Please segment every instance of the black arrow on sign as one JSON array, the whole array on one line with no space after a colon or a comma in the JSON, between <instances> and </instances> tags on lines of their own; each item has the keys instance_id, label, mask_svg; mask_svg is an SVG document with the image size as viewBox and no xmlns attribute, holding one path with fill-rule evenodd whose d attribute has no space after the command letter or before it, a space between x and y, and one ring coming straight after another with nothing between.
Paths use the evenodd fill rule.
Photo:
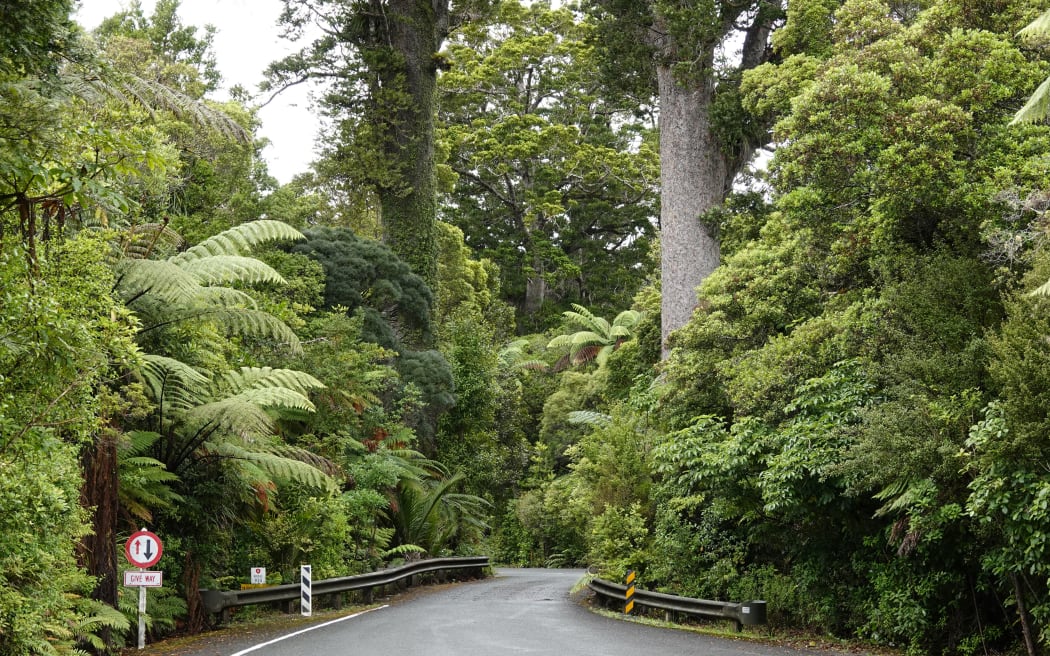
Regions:
<instances>
[{"instance_id":1,"label":"black arrow on sign","mask_svg":"<svg viewBox=\"0 0 1050 656\"><path fill-rule=\"evenodd\" d=\"M152 558L153 553L151 550L152 540L146 540L146 547L145 556L147 560Z\"/></svg>"}]
</instances>

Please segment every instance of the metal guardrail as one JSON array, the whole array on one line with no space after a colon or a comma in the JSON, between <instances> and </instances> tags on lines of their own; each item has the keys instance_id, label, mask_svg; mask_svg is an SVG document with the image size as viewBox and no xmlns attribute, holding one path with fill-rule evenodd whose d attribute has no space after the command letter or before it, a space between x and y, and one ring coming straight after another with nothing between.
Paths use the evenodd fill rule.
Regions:
<instances>
[{"instance_id":1,"label":"metal guardrail","mask_svg":"<svg viewBox=\"0 0 1050 656\"><path fill-rule=\"evenodd\" d=\"M669 613L678 613L711 619L724 619L734 621L736 630L740 631L743 625L761 625L767 622L765 601L733 602L724 602L689 598L636 589L633 596L634 605L663 610ZM591 580L587 585L608 605L616 602L623 603L628 586L597 578Z\"/></svg>"},{"instance_id":2,"label":"metal guardrail","mask_svg":"<svg viewBox=\"0 0 1050 656\"><path fill-rule=\"evenodd\" d=\"M419 575L434 572L447 573L466 570L470 576L481 577L483 569L490 567L489 556L455 557L422 560L402 566L359 575L312 581L312 593L314 597L364 589L369 602L375 588L407 581L409 586L414 585ZM201 589L200 594L205 609L210 613L219 614L222 622L228 621L230 609L242 606L276 602L291 602L300 600L301 589L299 582L256 589L224 591Z\"/></svg>"}]
</instances>

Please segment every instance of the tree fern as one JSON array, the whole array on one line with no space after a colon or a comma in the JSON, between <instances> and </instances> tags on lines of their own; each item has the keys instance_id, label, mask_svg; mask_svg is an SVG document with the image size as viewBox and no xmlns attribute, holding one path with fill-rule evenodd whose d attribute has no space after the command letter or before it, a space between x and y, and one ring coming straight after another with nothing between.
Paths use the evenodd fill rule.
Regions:
<instances>
[{"instance_id":1,"label":"tree fern","mask_svg":"<svg viewBox=\"0 0 1050 656\"><path fill-rule=\"evenodd\" d=\"M262 447L247 447L226 441L206 445L210 455L240 460L250 463L266 473L269 478L298 483L331 492L338 490L334 479L319 468L300 460L288 457Z\"/></svg>"},{"instance_id":2,"label":"tree fern","mask_svg":"<svg viewBox=\"0 0 1050 656\"><path fill-rule=\"evenodd\" d=\"M633 329L644 317L643 313L632 310L626 310L618 314L611 324L603 318L595 315L581 305L573 304L575 311L567 311L563 313L570 322L584 327L584 330L556 336L548 344L549 349L568 351L562 361L581 364L595 359L600 366L604 365L611 353L632 336Z\"/></svg>"},{"instance_id":3,"label":"tree fern","mask_svg":"<svg viewBox=\"0 0 1050 656\"><path fill-rule=\"evenodd\" d=\"M246 255L259 245L274 241L295 241L305 239L304 235L294 228L283 222L274 220L259 220L240 224L207 239L169 259L174 263L180 265L196 260L210 257Z\"/></svg>"},{"instance_id":4,"label":"tree fern","mask_svg":"<svg viewBox=\"0 0 1050 656\"><path fill-rule=\"evenodd\" d=\"M125 435L118 449L118 492L122 508L134 519L151 522L153 510L170 508L183 499L170 487L179 479L176 475L168 471L162 462L151 457L144 455L160 437L159 433L144 431L133 431Z\"/></svg>"}]
</instances>

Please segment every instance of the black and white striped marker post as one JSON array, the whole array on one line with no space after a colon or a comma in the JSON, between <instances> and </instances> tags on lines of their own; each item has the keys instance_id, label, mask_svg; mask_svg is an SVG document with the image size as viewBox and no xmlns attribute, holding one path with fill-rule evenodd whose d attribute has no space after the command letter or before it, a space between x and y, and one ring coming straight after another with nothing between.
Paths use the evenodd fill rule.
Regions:
<instances>
[{"instance_id":1,"label":"black and white striped marker post","mask_svg":"<svg viewBox=\"0 0 1050 656\"><path fill-rule=\"evenodd\" d=\"M311 565L301 565L301 614L308 617L312 615L312 598Z\"/></svg>"}]
</instances>

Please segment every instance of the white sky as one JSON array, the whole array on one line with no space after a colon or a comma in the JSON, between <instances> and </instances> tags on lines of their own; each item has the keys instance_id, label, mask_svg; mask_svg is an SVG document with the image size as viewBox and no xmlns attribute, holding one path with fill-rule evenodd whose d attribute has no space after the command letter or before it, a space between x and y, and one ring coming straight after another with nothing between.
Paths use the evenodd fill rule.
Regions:
<instances>
[{"instance_id":1,"label":"white sky","mask_svg":"<svg viewBox=\"0 0 1050 656\"><path fill-rule=\"evenodd\" d=\"M181 0L178 15L184 25L202 28L207 24L215 25L216 33L213 46L224 89L239 84L256 94L263 71L268 64L293 50L290 44L278 36L277 19L283 6L280 0ZM282 183L288 182L295 174L305 171L313 156L314 143L319 122L310 111L307 84L288 89L260 111L261 134L272 142L263 152L271 173ZM94 29L103 19L127 8L131 0L80 0L75 19L87 29ZM146 16L152 15L156 0L140 0Z\"/></svg>"}]
</instances>

